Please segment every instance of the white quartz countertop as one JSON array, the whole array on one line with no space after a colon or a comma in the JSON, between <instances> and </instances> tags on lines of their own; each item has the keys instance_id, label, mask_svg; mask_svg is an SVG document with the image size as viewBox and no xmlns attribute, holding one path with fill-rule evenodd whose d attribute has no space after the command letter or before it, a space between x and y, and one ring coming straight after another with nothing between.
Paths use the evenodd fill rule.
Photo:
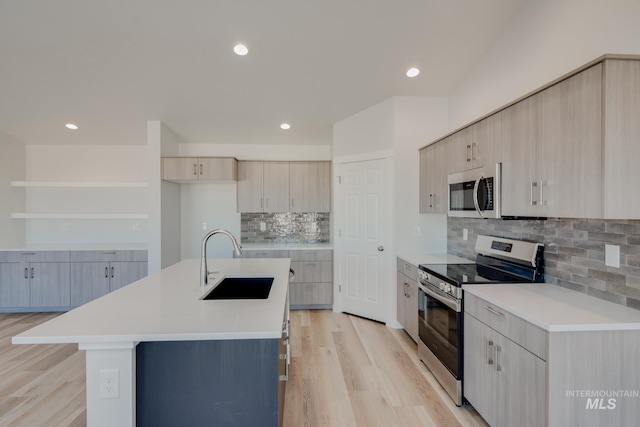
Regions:
<instances>
[{"instance_id":1,"label":"white quartz countertop","mask_svg":"<svg viewBox=\"0 0 640 427\"><path fill-rule=\"evenodd\" d=\"M401 254L397 256L399 258L417 267L421 264L462 264L475 263L475 261L453 255L447 254L419 254L413 253L415 254Z\"/></svg>"},{"instance_id":2,"label":"white quartz countertop","mask_svg":"<svg viewBox=\"0 0 640 427\"><path fill-rule=\"evenodd\" d=\"M209 271L220 273L210 275L210 284L202 291L199 282L200 259L185 260L57 317L16 336L11 340L16 344L67 343L98 343L154 341L207 340L277 338L281 336L283 317L287 300L290 259L208 259ZM199 300L201 296L209 291L224 275L273 275L275 278L268 298L252 300Z\"/></svg>"},{"instance_id":3,"label":"white quartz countertop","mask_svg":"<svg viewBox=\"0 0 640 427\"><path fill-rule=\"evenodd\" d=\"M526 284L463 285L464 291L482 298L490 303L546 330L551 332L564 331L630 330L640 330L640 311L574 291L554 285L542 283L529 283Z\"/></svg>"},{"instance_id":4,"label":"white quartz countertop","mask_svg":"<svg viewBox=\"0 0 640 427\"><path fill-rule=\"evenodd\" d=\"M242 248L248 250L332 250L334 246L330 243L241 243Z\"/></svg>"}]
</instances>

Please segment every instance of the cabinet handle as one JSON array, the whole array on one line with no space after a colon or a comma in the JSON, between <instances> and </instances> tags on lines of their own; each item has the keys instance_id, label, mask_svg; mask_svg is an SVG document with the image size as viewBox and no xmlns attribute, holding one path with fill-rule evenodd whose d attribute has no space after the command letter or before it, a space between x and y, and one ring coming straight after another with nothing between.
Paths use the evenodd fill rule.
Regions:
<instances>
[{"instance_id":1,"label":"cabinet handle","mask_svg":"<svg viewBox=\"0 0 640 427\"><path fill-rule=\"evenodd\" d=\"M485 310L486 310L495 315L499 316L504 317L504 313L498 311L489 306L485 306Z\"/></svg>"},{"instance_id":2,"label":"cabinet handle","mask_svg":"<svg viewBox=\"0 0 640 427\"><path fill-rule=\"evenodd\" d=\"M24 256L32 256L37 254L34 252L25 252L21 254Z\"/></svg>"},{"instance_id":3,"label":"cabinet handle","mask_svg":"<svg viewBox=\"0 0 640 427\"><path fill-rule=\"evenodd\" d=\"M531 206L535 206L537 205L537 201L534 200L534 187L537 187L539 183L535 182L531 182L530 185L530 204Z\"/></svg>"},{"instance_id":4,"label":"cabinet handle","mask_svg":"<svg viewBox=\"0 0 640 427\"><path fill-rule=\"evenodd\" d=\"M111 267L111 278L115 277L114 276L114 267Z\"/></svg>"},{"instance_id":5,"label":"cabinet handle","mask_svg":"<svg viewBox=\"0 0 640 427\"><path fill-rule=\"evenodd\" d=\"M268 204L269 198L266 198L265 201L265 208L268 209L269 203Z\"/></svg>"},{"instance_id":6,"label":"cabinet handle","mask_svg":"<svg viewBox=\"0 0 640 427\"><path fill-rule=\"evenodd\" d=\"M263 207L263 198L260 198L260 204L262 210Z\"/></svg>"},{"instance_id":7,"label":"cabinet handle","mask_svg":"<svg viewBox=\"0 0 640 427\"><path fill-rule=\"evenodd\" d=\"M192 165L194 166L194 173L193 171L194 176L197 176L197 166L196 164Z\"/></svg>"},{"instance_id":8,"label":"cabinet handle","mask_svg":"<svg viewBox=\"0 0 640 427\"><path fill-rule=\"evenodd\" d=\"M30 276L32 280L34 277L34 267L31 267L31 274Z\"/></svg>"},{"instance_id":9,"label":"cabinet handle","mask_svg":"<svg viewBox=\"0 0 640 427\"><path fill-rule=\"evenodd\" d=\"M545 181L541 181L540 184L540 205L545 205L547 204L544 198L544 194L543 190L546 183Z\"/></svg>"},{"instance_id":10,"label":"cabinet handle","mask_svg":"<svg viewBox=\"0 0 640 427\"><path fill-rule=\"evenodd\" d=\"M200 164L200 175L203 175L203 166L204 165Z\"/></svg>"},{"instance_id":11,"label":"cabinet handle","mask_svg":"<svg viewBox=\"0 0 640 427\"><path fill-rule=\"evenodd\" d=\"M472 143L471 148L471 156L472 160L476 160L475 152L474 148L476 147L476 143Z\"/></svg>"},{"instance_id":12,"label":"cabinet handle","mask_svg":"<svg viewBox=\"0 0 640 427\"><path fill-rule=\"evenodd\" d=\"M28 268L25 267L24 276L25 279L28 279Z\"/></svg>"},{"instance_id":13,"label":"cabinet handle","mask_svg":"<svg viewBox=\"0 0 640 427\"><path fill-rule=\"evenodd\" d=\"M492 358L493 352L493 341L491 340L489 340L487 344L487 355L486 353L487 362L489 365L493 365L494 362Z\"/></svg>"},{"instance_id":14,"label":"cabinet handle","mask_svg":"<svg viewBox=\"0 0 640 427\"><path fill-rule=\"evenodd\" d=\"M500 353L502 350L501 346L496 346L496 371L502 371L502 368L500 364Z\"/></svg>"},{"instance_id":15,"label":"cabinet handle","mask_svg":"<svg viewBox=\"0 0 640 427\"><path fill-rule=\"evenodd\" d=\"M105 267L105 278L108 278L108 267Z\"/></svg>"},{"instance_id":16,"label":"cabinet handle","mask_svg":"<svg viewBox=\"0 0 640 427\"><path fill-rule=\"evenodd\" d=\"M429 194L429 207L432 208L433 206L433 194Z\"/></svg>"},{"instance_id":17,"label":"cabinet handle","mask_svg":"<svg viewBox=\"0 0 640 427\"><path fill-rule=\"evenodd\" d=\"M103 252L103 255L116 255L116 252L114 251L110 252Z\"/></svg>"},{"instance_id":18,"label":"cabinet handle","mask_svg":"<svg viewBox=\"0 0 640 427\"><path fill-rule=\"evenodd\" d=\"M294 208L294 198L291 198L291 208Z\"/></svg>"},{"instance_id":19,"label":"cabinet handle","mask_svg":"<svg viewBox=\"0 0 640 427\"><path fill-rule=\"evenodd\" d=\"M466 147L466 161L469 162L471 161L471 158L469 154L469 151L472 150L471 145L467 144Z\"/></svg>"}]
</instances>

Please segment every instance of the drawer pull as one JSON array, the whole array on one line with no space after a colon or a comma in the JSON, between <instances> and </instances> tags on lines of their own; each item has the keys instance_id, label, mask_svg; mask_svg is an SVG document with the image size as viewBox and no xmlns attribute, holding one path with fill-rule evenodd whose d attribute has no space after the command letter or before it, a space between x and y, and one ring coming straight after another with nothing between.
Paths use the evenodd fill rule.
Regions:
<instances>
[{"instance_id":1,"label":"drawer pull","mask_svg":"<svg viewBox=\"0 0 640 427\"><path fill-rule=\"evenodd\" d=\"M499 316L504 317L504 313L498 311L489 306L486 306L485 309L491 313L497 316Z\"/></svg>"},{"instance_id":2,"label":"drawer pull","mask_svg":"<svg viewBox=\"0 0 640 427\"><path fill-rule=\"evenodd\" d=\"M22 255L27 256L32 256L37 254L34 252L25 252L23 253L22 254Z\"/></svg>"},{"instance_id":3,"label":"drawer pull","mask_svg":"<svg viewBox=\"0 0 640 427\"><path fill-rule=\"evenodd\" d=\"M105 278L108 278L108 267L105 267Z\"/></svg>"},{"instance_id":4,"label":"drawer pull","mask_svg":"<svg viewBox=\"0 0 640 427\"><path fill-rule=\"evenodd\" d=\"M103 255L116 255L116 252L114 251L110 252L103 252Z\"/></svg>"},{"instance_id":5,"label":"drawer pull","mask_svg":"<svg viewBox=\"0 0 640 427\"><path fill-rule=\"evenodd\" d=\"M502 368L500 364L500 353L502 350L501 346L496 346L496 371L502 371Z\"/></svg>"},{"instance_id":6,"label":"drawer pull","mask_svg":"<svg viewBox=\"0 0 640 427\"><path fill-rule=\"evenodd\" d=\"M28 268L25 267L24 272L24 278L27 279L28 279Z\"/></svg>"},{"instance_id":7,"label":"drawer pull","mask_svg":"<svg viewBox=\"0 0 640 427\"><path fill-rule=\"evenodd\" d=\"M489 340L487 344L487 350L486 355L487 363L490 365L494 365L492 364L494 363L492 358L493 350L492 352L493 345L493 341L491 340Z\"/></svg>"}]
</instances>

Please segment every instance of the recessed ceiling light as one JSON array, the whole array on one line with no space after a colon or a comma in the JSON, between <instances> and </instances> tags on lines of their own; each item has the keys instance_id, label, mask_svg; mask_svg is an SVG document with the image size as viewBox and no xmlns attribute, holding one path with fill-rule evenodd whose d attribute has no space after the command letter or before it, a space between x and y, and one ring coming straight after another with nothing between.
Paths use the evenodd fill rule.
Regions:
<instances>
[{"instance_id":1,"label":"recessed ceiling light","mask_svg":"<svg viewBox=\"0 0 640 427\"><path fill-rule=\"evenodd\" d=\"M281 129L286 130L288 130L292 127L287 123L282 123L280 126Z\"/></svg>"},{"instance_id":2,"label":"recessed ceiling light","mask_svg":"<svg viewBox=\"0 0 640 427\"><path fill-rule=\"evenodd\" d=\"M65 123L65 127L69 128L67 129L77 130L78 128L78 126L74 124L70 123L66 124Z\"/></svg>"},{"instance_id":3,"label":"recessed ceiling light","mask_svg":"<svg viewBox=\"0 0 640 427\"><path fill-rule=\"evenodd\" d=\"M242 56L246 55L248 52L248 48L243 44L237 44L233 49L236 54Z\"/></svg>"},{"instance_id":4,"label":"recessed ceiling light","mask_svg":"<svg viewBox=\"0 0 640 427\"><path fill-rule=\"evenodd\" d=\"M417 76L420 72L420 70L416 68L411 68L407 71L406 75L409 77L413 77Z\"/></svg>"}]
</instances>

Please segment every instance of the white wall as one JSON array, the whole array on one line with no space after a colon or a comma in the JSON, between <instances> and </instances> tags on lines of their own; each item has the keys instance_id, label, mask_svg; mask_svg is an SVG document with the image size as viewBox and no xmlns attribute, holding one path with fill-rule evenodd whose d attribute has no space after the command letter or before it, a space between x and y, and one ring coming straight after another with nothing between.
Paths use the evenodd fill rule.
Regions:
<instances>
[{"instance_id":1,"label":"white wall","mask_svg":"<svg viewBox=\"0 0 640 427\"><path fill-rule=\"evenodd\" d=\"M418 149L446 132L448 128L447 98L410 97L393 97L358 113L334 125L334 160L340 162L344 160L356 159L361 155L368 153L389 152L393 157L394 170L391 175L392 179L394 213L392 218L394 226L393 243L396 253L427 252L446 252L446 215L419 214L419 162Z\"/></svg>"},{"instance_id":2,"label":"white wall","mask_svg":"<svg viewBox=\"0 0 640 427\"><path fill-rule=\"evenodd\" d=\"M522 96L606 53L631 54L640 54L640 0L525 0L504 31L450 98L450 130L457 128Z\"/></svg>"},{"instance_id":3,"label":"white wall","mask_svg":"<svg viewBox=\"0 0 640 427\"><path fill-rule=\"evenodd\" d=\"M446 98L404 97L392 98L394 106L394 135L395 145L394 150L395 174L394 178L395 234L394 232L396 253L443 253L447 252L446 214L419 214L419 162L418 149L447 131L447 112L448 102Z\"/></svg>"},{"instance_id":4,"label":"white wall","mask_svg":"<svg viewBox=\"0 0 640 427\"><path fill-rule=\"evenodd\" d=\"M10 181L20 181L25 180L25 144L0 131L0 247L5 248L18 248L24 246L26 237L25 232L25 224L24 220L11 219L9 215L13 212L23 212L25 208L25 189L10 186Z\"/></svg>"},{"instance_id":5,"label":"white wall","mask_svg":"<svg viewBox=\"0 0 640 427\"><path fill-rule=\"evenodd\" d=\"M25 145L25 179L31 181L115 182L146 182L145 169L147 151L145 146L97 146ZM56 213L147 213L147 188L26 188L25 208L29 212ZM73 244L124 243L147 244L146 220L84 220L26 220L26 234L25 243L30 245L49 244Z\"/></svg>"},{"instance_id":6,"label":"white wall","mask_svg":"<svg viewBox=\"0 0 640 427\"><path fill-rule=\"evenodd\" d=\"M161 229L162 269L178 262L182 259L181 248L181 243L182 239L181 232L181 214L182 210L181 205L181 184L164 181L160 181L161 195ZM161 156L176 156L179 152L180 141L174 133L166 126L163 123L160 129ZM161 163L161 159L156 159L157 163Z\"/></svg>"}]
</instances>

